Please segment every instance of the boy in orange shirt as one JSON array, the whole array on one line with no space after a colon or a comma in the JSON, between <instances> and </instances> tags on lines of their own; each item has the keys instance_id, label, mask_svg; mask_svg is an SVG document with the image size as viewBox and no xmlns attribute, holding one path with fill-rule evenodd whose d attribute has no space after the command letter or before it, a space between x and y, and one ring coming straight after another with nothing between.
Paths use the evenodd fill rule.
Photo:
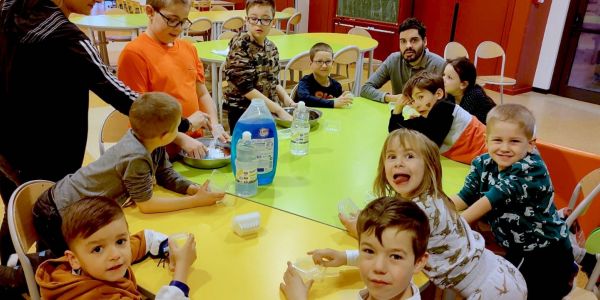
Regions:
<instances>
[{"instance_id":1,"label":"boy in orange shirt","mask_svg":"<svg viewBox=\"0 0 600 300\"><path fill-rule=\"evenodd\" d=\"M204 83L205 79L203 66L199 59L195 47L188 42L177 38L183 30L187 30L192 23L188 18L192 0L148 0L145 7L145 11L149 19L148 29L124 48L119 58L118 67L118 78L137 92L163 91L178 99L182 106L182 116L187 117L199 111L205 112L205 119L202 126L212 131L223 141L230 139L228 134L222 131L218 132L213 131L219 126L216 107ZM195 137L201 136L200 128L189 129L188 135Z\"/></svg>"}]
</instances>

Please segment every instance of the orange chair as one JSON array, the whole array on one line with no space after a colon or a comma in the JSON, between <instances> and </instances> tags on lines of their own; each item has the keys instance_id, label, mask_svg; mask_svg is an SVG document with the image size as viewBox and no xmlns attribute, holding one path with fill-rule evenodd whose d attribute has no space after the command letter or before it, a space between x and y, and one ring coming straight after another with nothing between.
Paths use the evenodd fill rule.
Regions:
<instances>
[{"instance_id":1,"label":"orange chair","mask_svg":"<svg viewBox=\"0 0 600 300\"><path fill-rule=\"evenodd\" d=\"M555 196L554 200L557 207L560 208L568 206L572 193L579 182L582 178L594 170L600 168L600 155L590 153L538 140L536 143L538 149L549 171L555 191ZM586 236L596 228L600 226L600 218L596 217L600 215L600 201L594 201L588 208L587 213L578 219L580 225Z\"/></svg>"}]
</instances>

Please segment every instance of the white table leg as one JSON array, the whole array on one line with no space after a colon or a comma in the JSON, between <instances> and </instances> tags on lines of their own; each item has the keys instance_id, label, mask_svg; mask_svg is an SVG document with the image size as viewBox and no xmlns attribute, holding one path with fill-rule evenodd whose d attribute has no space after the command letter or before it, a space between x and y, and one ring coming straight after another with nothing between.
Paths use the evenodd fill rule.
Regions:
<instances>
[{"instance_id":1,"label":"white table leg","mask_svg":"<svg viewBox=\"0 0 600 300\"><path fill-rule=\"evenodd\" d=\"M368 70L367 72L368 76L367 77L369 78L371 76L372 66L374 51L374 49L372 49L371 51L370 49L369 56Z\"/></svg>"},{"instance_id":2,"label":"white table leg","mask_svg":"<svg viewBox=\"0 0 600 300\"><path fill-rule=\"evenodd\" d=\"M360 52L362 53L359 53L358 59L356 63L355 72L354 83L352 92L355 96L359 96L360 94L361 84L362 74L364 59L364 52Z\"/></svg>"},{"instance_id":3,"label":"white table leg","mask_svg":"<svg viewBox=\"0 0 600 300\"><path fill-rule=\"evenodd\" d=\"M217 63L213 62L211 64L211 92L213 100L218 105L219 90L220 88L219 75L218 71L219 66Z\"/></svg>"},{"instance_id":4,"label":"white table leg","mask_svg":"<svg viewBox=\"0 0 600 300\"><path fill-rule=\"evenodd\" d=\"M98 39L99 41L98 46L100 54L100 56L104 63L108 66L110 65L107 48L108 41L107 43L105 32L104 30L99 30L98 33Z\"/></svg>"}]
</instances>

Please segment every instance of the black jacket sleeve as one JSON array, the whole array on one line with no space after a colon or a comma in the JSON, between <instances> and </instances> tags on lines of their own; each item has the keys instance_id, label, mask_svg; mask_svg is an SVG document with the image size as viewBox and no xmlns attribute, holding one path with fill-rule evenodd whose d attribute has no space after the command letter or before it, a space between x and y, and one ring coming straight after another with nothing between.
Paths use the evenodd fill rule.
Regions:
<instances>
[{"instance_id":1,"label":"black jacket sleeve","mask_svg":"<svg viewBox=\"0 0 600 300\"><path fill-rule=\"evenodd\" d=\"M399 128L405 128L415 130L421 132L439 146L441 146L452 125L453 117L454 104L446 101L438 101L433 107L427 117L420 116L412 119L404 120L402 114L395 114L391 113L388 129L390 132Z\"/></svg>"}]
</instances>

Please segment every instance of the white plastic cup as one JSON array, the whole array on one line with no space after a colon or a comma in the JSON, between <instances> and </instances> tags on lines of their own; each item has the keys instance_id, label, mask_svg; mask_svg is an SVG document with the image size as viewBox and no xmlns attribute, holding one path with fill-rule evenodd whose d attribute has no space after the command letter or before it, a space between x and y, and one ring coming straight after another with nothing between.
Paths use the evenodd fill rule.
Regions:
<instances>
[{"instance_id":1,"label":"white plastic cup","mask_svg":"<svg viewBox=\"0 0 600 300\"><path fill-rule=\"evenodd\" d=\"M245 236L257 233L260 227L260 214L257 212L252 212L246 214L238 215L233 218L232 225L234 232L240 236Z\"/></svg>"}]
</instances>

